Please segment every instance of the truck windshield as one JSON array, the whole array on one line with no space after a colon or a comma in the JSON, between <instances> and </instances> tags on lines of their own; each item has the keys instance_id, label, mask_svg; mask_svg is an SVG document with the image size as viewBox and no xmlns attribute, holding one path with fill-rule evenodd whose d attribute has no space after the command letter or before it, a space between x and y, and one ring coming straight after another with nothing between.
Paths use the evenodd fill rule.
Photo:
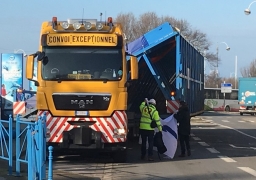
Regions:
<instances>
[{"instance_id":1,"label":"truck windshield","mask_svg":"<svg viewBox=\"0 0 256 180\"><path fill-rule=\"evenodd\" d=\"M57 80L55 81L76 80L80 81L83 80L120 80L123 74L122 63L122 48L104 47L49 47L45 47L44 50L47 58L43 60L42 65L42 76L44 80Z\"/></svg>"}]
</instances>

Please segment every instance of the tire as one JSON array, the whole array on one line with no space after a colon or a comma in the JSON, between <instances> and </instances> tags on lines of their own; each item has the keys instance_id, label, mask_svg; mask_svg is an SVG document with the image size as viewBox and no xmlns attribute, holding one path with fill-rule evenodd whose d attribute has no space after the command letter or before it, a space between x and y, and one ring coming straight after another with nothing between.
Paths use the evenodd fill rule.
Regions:
<instances>
[{"instance_id":1,"label":"tire","mask_svg":"<svg viewBox=\"0 0 256 180\"><path fill-rule=\"evenodd\" d=\"M127 150L126 149L124 150L118 150L114 152L113 153L112 157L114 162L117 163L125 163L127 159Z\"/></svg>"},{"instance_id":2,"label":"tire","mask_svg":"<svg viewBox=\"0 0 256 180\"><path fill-rule=\"evenodd\" d=\"M230 107L228 106L226 106L225 109L226 112L230 112Z\"/></svg>"},{"instance_id":3,"label":"tire","mask_svg":"<svg viewBox=\"0 0 256 180\"><path fill-rule=\"evenodd\" d=\"M244 114L240 112L240 115L242 115Z\"/></svg>"},{"instance_id":4,"label":"tire","mask_svg":"<svg viewBox=\"0 0 256 180\"><path fill-rule=\"evenodd\" d=\"M256 113L251 113L251 116L254 116L255 114Z\"/></svg>"}]
</instances>

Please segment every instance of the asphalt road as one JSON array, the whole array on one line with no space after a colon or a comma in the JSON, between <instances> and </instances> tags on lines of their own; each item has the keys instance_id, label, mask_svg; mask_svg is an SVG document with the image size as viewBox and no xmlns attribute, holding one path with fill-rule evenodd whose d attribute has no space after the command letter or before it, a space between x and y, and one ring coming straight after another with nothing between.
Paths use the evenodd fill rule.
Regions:
<instances>
[{"instance_id":1,"label":"asphalt road","mask_svg":"<svg viewBox=\"0 0 256 180\"><path fill-rule=\"evenodd\" d=\"M239 113L205 113L202 117L203 119L207 119L212 121L212 123L217 125L212 129L207 129L201 128L200 130L196 131L198 136L200 137L202 142L206 142L210 147L214 147L223 156L230 157L229 161L235 161L233 164L239 169L246 172L252 174L256 179L256 162L255 164L256 159L255 155L256 155L256 116L246 115L240 116Z\"/></svg>"},{"instance_id":2,"label":"asphalt road","mask_svg":"<svg viewBox=\"0 0 256 180\"><path fill-rule=\"evenodd\" d=\"M241 116L237 113L206 113L195 118L198 119L192 123L191 145L192 156L182 158L178 157L179 152L179 146L173 159L168 159L161 156L163 160L159 160L155 152L154 157L155 161L152 162L140 160L140 146L137 140L129 143L128 148L128 159L126 163L114 163L109 154L99 154L94 151L86 151L69 153L68 155L64 152L57 152L58 156L54 156L54 172L64 177L68 174L80 175L87 179L110 180L108 179L119 180L141 180L148 179L163 180L167 179L184 180L231 180L252 180L256 178L256 131L256 117L248 115Z\"/></svg>"},{"instance_id":3,"label":"asphalt road","mask_svg":"<svg viewBox=\"0 0 256 180\"><path fill-rule=\"evenodd\" d=\"M69 173L78 174L87 177L91 177L99 179L134 180L154 179L159 180L168 179L191 180L240 179L251 180L256 178L256 163L255 152L256 132L254 132L256 127L256 122L252 122L255 117L251 116L241 116L237 114L229 113L205 113L201 116L197 116L198 120L192 123L192 134L191 138L192 156L183 158L178 157L179 152L179 146L174 159L168 159L161 156L163 160L159 160L155 152L155 162L142 161L139 159L140 155L140 146L137 141L129 142L128 159L127 163L116 164L112 162L111 158L107 154L101 155L83 152L81 156L73 155L56 157L54 165L54 169L64 173L68 171Z\"/></svg>"}]
</instances>

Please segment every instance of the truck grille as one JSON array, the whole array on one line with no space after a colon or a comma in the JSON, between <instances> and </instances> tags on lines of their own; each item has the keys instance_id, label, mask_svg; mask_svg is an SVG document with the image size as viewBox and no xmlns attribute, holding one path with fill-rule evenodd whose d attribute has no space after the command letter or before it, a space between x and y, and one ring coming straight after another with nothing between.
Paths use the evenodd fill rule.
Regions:
<instances>
[{"instance_id":1,"label":"truck grille","mask_svg":"<svg viewBox=\"0 0 256 180\"><path fill-rule=\"evenodd\" d=\"M111 98L111 95L109 94L102 94L82 93L54 93L52 96L56 110L106 110L108 109Z\"/></svg>"}]
</instances>

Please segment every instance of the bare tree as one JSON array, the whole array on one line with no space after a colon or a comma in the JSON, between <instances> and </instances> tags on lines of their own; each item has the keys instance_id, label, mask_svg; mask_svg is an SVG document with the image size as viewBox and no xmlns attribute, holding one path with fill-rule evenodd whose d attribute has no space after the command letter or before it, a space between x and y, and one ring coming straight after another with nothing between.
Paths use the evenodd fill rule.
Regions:
<instances>
[{"instance_id":1,"label":"bare tree","mask_svg":"<svg viewBox=\"0 0 256 180\"><path fill-rule=\"evenodd\" d=\"M185 20L184 19L180 19L180 20L173 17L167 16L158 17L158 15L154 12L149 12L142 14L137 18L136 19L133 13L122 14L124 13L117 14L116 21L122 23L124 32L128 38L128 42L130 42L138 38L149 31L155 28L161 24L165 22L169 22L172 27L174 27L178 28L185 39L193 45L196 49L204 54L207 62L208 60L211 66L216 67L217 62L217 58L220 62L220 58L218 59L216 55L210 52L204 53L205 50L208 50L211 44L209 40L207 39L207 35L199 30L197 28L196 30L192 29L190 24Z\"/></svg>"},{"instance_id":2,"label":"bare tree","mask_svg":"<svg viewBox=\"0 0 256 180\"><path fill-rule=\"evenodd\" d=\"M238 80L233 77L228 77L230 78L224 78L223 77L222 82L229 83L233 84L232 85L232 88L235 89L236 88L237 90L238 86Z\"/></svg>"},{"instance_id":3,"label":"bare tree","mask_svg":"<svg viewBox=\"0 0 256 180\"><path fill-rule=\"evenodd\" d=\"M145 13L139 16L137 23L138 27L138 28L140 31L140 33L142 32L143 34L151 30L155 28L161 24L160 20L159 19L159 18L155 12L148 12L146 13ZM143 35L141 34L139 34L141 35Z\"/></svg>"},{"instance_id":4,"label":"bare tree","mask_svg":"<svg viewBox=\"0 0 256 180\"><path fill-rule=\"evenodd\" d=\"M209 88L213 88L220 87L221 79L222 78L217 78L216 73L216 71L212 71L210 74L206 75L205 76L205 81L204 79L205 83L205 87Z\"/></svg>"},{"instance_id":5,"label":"bare tree","mask_svg":"<svg viewBox=\"0 0 256 180\"><path fill-rule=\"evenodd\" d=\"M219 57L218 59L216 54L211 52L207 52L205 55L205 57L211 66L212 67L214 68L217 67L217 60L220 61L220 59Z\"/></svg>"},{"instance_id":6,"label":"bare tree","mask_svg":"<svg viewBox=\"0 0 256 180\"><path fill-rule=\"evenodd\" d=\"M185 36L188 34L189 34L190 28L191 28L189 23L185 20L181 19L182 20L179 20L173 17L167 16L162 16L160 19L161 23L168 22L170 23L172 27L175 27L179 29L181 33Z\"/></svg>"},{"instance_id":7,"label":"bare tree","mask_svg":"<svg viewBox=\"0 0 256 180\"><path fill-rule=\"evenodd\" d=\"M212 71L210 74L206 75L205 76L205 80L204 78L205 83L205 87L208 88L219 88L221 87L221 83L227 82L225 83L231 83L233 87L233 88L237 88L238 86L238 80L233 77L225 78L217 77L216 75L216 71Z\"/></svg>"},{"instance_id":8,"label":"bare tree","mask_svg":"<svg viewBox=\"0 0 256 180\"><path fill-rule=\"evenodd\" d=\"M207 36L207 35L199 30L196 30L192 31L192 30L188 32L186 36L187 36L187 38L193 46L194 46L202 52L205 50L208 50L210 45L212 44L208 41Z\"/></svg>"},{"instance_id":9,"label":"bare tree","mask_svg":"<svg viewBox=\"0 0 256 180\"><path fill-rule=\"evenodd\" d=\"M241 75L244 77L256 77L256 59L254 59L250 64L248 67L244 67L240 69Z\"/></svg>"},{"instance_id":10,"label":"bare tree","mask_svg":"<svg viewBox=\"0 0 256 180\"><path fill-rule=\"evenodd\" d=\"M136 27L134 27L136 23L137 20L136 19L133 13L130 12L130 13L123 14L123 13L118 14L116 18L116 22L118 22L122 23L122 27L128 40L129 41L134 40L138 37L134 35L136 34L135 33Z\"/></svg>"}]
</instances>

